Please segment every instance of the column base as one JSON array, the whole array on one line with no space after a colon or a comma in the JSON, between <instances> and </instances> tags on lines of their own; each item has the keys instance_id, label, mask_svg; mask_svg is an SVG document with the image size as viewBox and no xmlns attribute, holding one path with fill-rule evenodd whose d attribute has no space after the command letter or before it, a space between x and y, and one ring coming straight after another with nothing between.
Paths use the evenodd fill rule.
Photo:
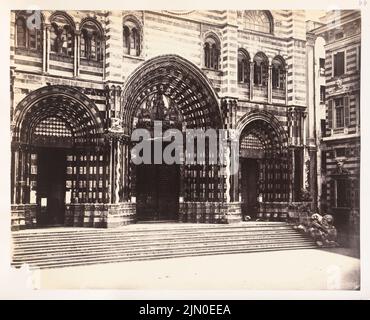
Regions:
<instances>
[{"instance_id":1,"label":"column base","mask_svg":"<svg viewBox=\"0 0 370 320\"><path fill-rule=\"evenodd\" d=\"M11 229L12 231L16 231L25 229L34 228L37 226L37 221L36 217L37 209L37 205L35 204L14 204L12 205L11 206Z\"/></svg>"},{"instance_id":2,"label":"column base","mask_svg":"<svg viewBox=\"0 0 370 320\"><path fill-rule=\"evenodd\" d=\"M260 204L257 215L258 220L259 219L273 221L286 221L290 219L294 219L296 213L289 209L289 203L287 202L263 202L265 203Z\"/></svg>"},{"instance_id":3,"label":"column base","mask_svg":"<svg viewBox=\"0 0 370 320\"><path fill-rule=\"evenodd\" d=\"M180 203L179 214L179 222L200 223L231 223L240 222L242 219L241 203L239 202L228 203L212 202L184 202Z\"/></svg>"},{"instance_id":4,"label":"column base","mask_svg":"<svg viewBox=\"0 0 370 320\"><path fill-rule=\"evenodd\" d=\"M127 225L135 222L136 208L136 204L125 202L114 204L72 204L66 205L65 222L65 226L81 227L104 228L112 228Z\"/></svg>"}]
</instances>

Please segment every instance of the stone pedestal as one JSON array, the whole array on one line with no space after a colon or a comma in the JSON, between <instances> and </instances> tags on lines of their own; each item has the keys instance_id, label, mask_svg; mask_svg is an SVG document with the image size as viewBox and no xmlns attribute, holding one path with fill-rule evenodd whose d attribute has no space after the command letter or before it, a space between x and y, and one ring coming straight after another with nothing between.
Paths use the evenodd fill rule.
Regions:
<instances>
[{"instance_id":1,"label":"stone pedestal","mask_svg":"<svg viewBox=\"0 0 370 320\"><path fill-rule=\"evenodd\" d=\"M11 205L11 230L14 231L22 230L24 229L35 228L37 224L36 211L37 213L37 205L35 204L13 204L15 205Z\"/></svg>"},{"instance_id":2,"label":"stone pedestal","mask_svg":"<svg viewBox=\"0 0 370 320\"><path fill-rule=\"evenodd\" d=\"M135 222L136 204L125 202L110 204L70 204L66 206L65 221L65 226L82 227L107 228L111 228L130 224Z\"/></svg>"},{"instance_id":3,"label":"stone pedestal","mask_svg":"<svg viewBox=\"0 0 370 320\"><path fill-rule=\"evenodd\" d=\"M210 202L184 202L180 203L179 214L179 222L198 223L230 223L239 222L242 220L241 207L241 203L237 202L230 203Z\"/></svg>"},{"instance_id":4,"label":"stone pedestal","mask_svg":"<svg viewBox=\"0 0 370 320\"><path fill-rule=\"evenodd\" d=\"M257 218L265 220L276 221L286 221L290 218L289 213L289 203L287 202L264 202L260 204L258 209Z\"/></svg>"}]
</instances>

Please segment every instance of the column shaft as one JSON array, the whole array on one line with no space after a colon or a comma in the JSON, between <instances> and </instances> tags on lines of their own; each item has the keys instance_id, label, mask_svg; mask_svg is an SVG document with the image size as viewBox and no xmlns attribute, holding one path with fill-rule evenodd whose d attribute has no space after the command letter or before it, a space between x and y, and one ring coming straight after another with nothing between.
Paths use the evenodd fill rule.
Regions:
<instances>
[{"instance_id":1,"label":"column shaft","mask_svg":"<svg viewBox=\"0 0 370 320\"><path fill-rule=\"evenodd\" d=\"M268 103L272 104L272 66L273 65L269 64L268 71Z\"/></svg>"},{"instance_id":2,"label":"column shaft","mask_svg":"<svg viewBox=\"0 0 370 320\"><path fill-rule=\"evenodd\" d=\"M78 77L79 75L79 71L80 53L80 34L76 32L75 34L74 41L74 77Z\"/></svg>"},{"instance_id":3,"label":"column shaft","mask_svg":"<svg viewBox=\"0 0 370 320\"><path fill-rule=\"evenodd\" d=\"M250 96L250 100L253 100L253 91L254 75L254 63L252 60L250 63L250 90L249 94Z\"/></svg>"},{"instance_id":4,"label":"column shaft","mask_svg":"<svg viewBox=\"0 0 370 320\"><path fill-rule=\"evenodd\" d=\"M43 72L46 73L49 71L49 67L50 49L50 26L45 26L44 30L43 31L43 61L42 59L43 63L42 64Z\"/></svg>"}]
</instances>

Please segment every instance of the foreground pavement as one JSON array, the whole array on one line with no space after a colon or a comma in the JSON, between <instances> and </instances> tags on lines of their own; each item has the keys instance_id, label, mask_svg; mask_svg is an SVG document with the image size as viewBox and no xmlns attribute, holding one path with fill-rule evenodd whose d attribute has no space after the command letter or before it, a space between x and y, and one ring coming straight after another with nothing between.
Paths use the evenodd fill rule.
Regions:
<instances>
[{"instance_id":1,"label":"foreground pavement","mask_svg":"<svg viewBox=\"0 0 370 320\"><path fill-rule=\"evenodd\" d=\"M46 269L36 272L38 287L42 289L137 289L186 289L231 290L236 289L269 290L357 290L360 286L360 259L327 250L307 249L305 250L294 250L252 253L180 258L146 261L105 264L86 266Z\"/></svg>"}]
</instances>

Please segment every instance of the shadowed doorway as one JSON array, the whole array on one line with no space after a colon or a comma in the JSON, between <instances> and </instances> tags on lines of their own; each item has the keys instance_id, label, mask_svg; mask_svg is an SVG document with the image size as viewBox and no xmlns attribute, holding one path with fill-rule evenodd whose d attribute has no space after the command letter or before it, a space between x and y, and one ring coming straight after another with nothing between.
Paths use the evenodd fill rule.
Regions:
<instances>
[{"instance_id":1,"label":"shadowed doorway","mask_svg":"<svg viewBox=\"0 0 370 320\"><path fill-rule=\"evenodd\" d=\"M257 213L258 181L257 179L258 175L258 164L257 159L242 159L241 168L242 172L241 173L241 190L243 206L243 211L244 215L248 215L252 218L256 218Z\"/></svg>"},{"instance_id":2,"label":"shadowed doorway","mask_svg":"<svg viewBox=\"0 0 370 320\"><path fill-rule=\"evenodd\" d=\"M279 128L278 123L271 117L265 120L257 119L249 122L243 129L240 140L240 154L241 168L239 185L241 186L240 192L242 204L243 217L249 216L253 219L260 218L265 218L270 219L274 211L266 212L266 205L271 206L277 205L282 202L287 203L289 195L289 187L288 189L289 178L287 162L287 149L282 147L281 138L281 134L277 134L275 127ZM262 117L263 114L258 113L258 117Z\"/></svg>"},{"instance_id":3,"label":"shadowed doorway","mask_svg":"<svg viewBox=\"0 0 370 320\"><path fill-rule=\"evenodd\" d=\"M138 220L178 220L179 202L179 181L180 177L178 165L153 164L145 165L146 164L137 166L137 212Z\"/></svg>"},{"instance_id":4,"label":"shadowed doorway","mask_svg":"<svg viewBox=\"0 0 370 320\"><path fill-rule=\"evenodd\" d=\"M65 202L66 166L66 156L65 151L56 149L46 148L40 148L38 154L37 201L41 207L39 214L38 221L40 226L49 226L62 225L64 224Z\"/></svg>"},{"instance_id":5,"label":"shadowed doorway","mask_svg":"<svg viewBox=\"0 0 370 320\"><path fill-rule=\"evenodd\" d=\"M138 220L155 220L178 220L179 206L180 172L179 164L164 164L164 158L161 164L155 164L154 157L154 140L159 138L154 136L154 122L160 123L162 127L161 135L165 133L167 129L182 129L182 117L176 105L171 99L160 93L156 93L148 98L142 105L137 114L136 127L148 130L153 138L151 138L151 164L141 164L136 167L136 186L137 208L137 216ZM169 143L162 140L162 146L161 150L164 150Z\"/></svg>"}]
</instances>

